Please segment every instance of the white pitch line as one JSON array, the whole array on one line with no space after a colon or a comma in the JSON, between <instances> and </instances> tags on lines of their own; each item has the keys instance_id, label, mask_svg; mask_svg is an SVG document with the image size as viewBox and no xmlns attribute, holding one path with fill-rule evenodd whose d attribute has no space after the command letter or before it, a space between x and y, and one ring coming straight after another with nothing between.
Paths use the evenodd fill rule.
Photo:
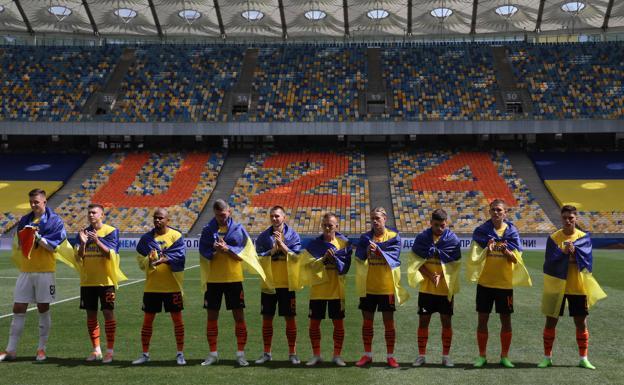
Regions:
<instances>
[{"instance_id":1,"label":"white pitch line","mask_svg":"<svg viewBox=\"0 0 624 385\"><path fill-rule=\"evenodd\" d=\"M59 304L70 301L75 300L80 298L80 296L76 296L74 297L73 297L54 302L50 303L50 305L54 305ZM120 284L119 287L122 287L132 285L141 282L145 281L145 277L131 282L123 283L125 284ZM3 318L11 317L14 313L11 313L0 316L0 319L5 319ZM197 267L199 267L199 265L195 265L185 268L185 271ZM29 312L37 309L36 305L35 307L27 308L27 312Z\"/></svg>"}]
</instances>

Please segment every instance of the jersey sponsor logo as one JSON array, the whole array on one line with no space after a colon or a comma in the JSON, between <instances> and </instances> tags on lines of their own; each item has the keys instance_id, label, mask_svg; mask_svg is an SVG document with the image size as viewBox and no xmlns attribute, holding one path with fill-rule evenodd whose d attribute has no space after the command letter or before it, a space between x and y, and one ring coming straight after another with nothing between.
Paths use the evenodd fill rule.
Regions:
<instances>
[{"instance_id":1,"label":"jersey sponsor logo","mask_svg":"<svg viewBox=\"0 0 624 385\"><path fill-rule=\"evenodd\" d=\"M55 294L56 288L55 290L55 285L50 285L49 289L50 295L54 296Z\"/></svg>"}]
</instances>

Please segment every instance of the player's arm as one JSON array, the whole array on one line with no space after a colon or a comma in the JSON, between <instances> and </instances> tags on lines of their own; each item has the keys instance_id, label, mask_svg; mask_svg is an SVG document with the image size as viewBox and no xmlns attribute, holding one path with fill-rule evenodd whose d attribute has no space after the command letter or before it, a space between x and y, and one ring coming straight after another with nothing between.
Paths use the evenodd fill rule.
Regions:
<instances>
[{"instance_id":1,"label":"player's arm","mask_svg":"<svg viewBox=\"0 0 624 385\"><path fill-rule=\"evenodd\" d=\"M419 272L426 278L433 282L436 287L438 286L442 277L442 275L438 273L434 272L430 270L426 267L426 264L424 264L419 268Z\"/></svg>"},{"instance_id":2,"label":"player's arm","mask_svg":"<svg viewBox=\"0 0 624 385\"><path fill-rule=\"evenodd\" d=\"M110 258L110 250L100 239L95 231L87 231L86 233L88 237L89 240L93 242L97 246L100 251L100 255Z\"/></svg>"},{"instance_id":3,"label":"player's arm","mask_svg":"<svg viewBox=\"0 0 624 385\"><path fill-rule=\"evenodd\" d=\"M79 259L83 259L85 255L86 250L86 246L88 239L88 238L84 229L78 233L79 241L80 241L78 247L78 255Z\"/></svg>"},{"instance_id":4,"label":"player's arm","mask_svg":"<svg viewBox=\"0 0 624 385\"><path fill-rule=\"evenodd\" d=\"M237 261L241 261L244 260L231 250L222 238L219 238L215 243L215 249L219 251L223 252L229 256L231 258Z\"/></svg>"},{"instance_id":5,"label":"player's arm","mask_svg":"<svg viewBox=\"0 0 624 385\"><path fill-rule=\"evenodd\" d=\"M507 246L505 243L503 251L503 253L509 262L513 263L517 263L518 261L513 251L509 250L506 246Z\"/></svg>"}]
</instances>

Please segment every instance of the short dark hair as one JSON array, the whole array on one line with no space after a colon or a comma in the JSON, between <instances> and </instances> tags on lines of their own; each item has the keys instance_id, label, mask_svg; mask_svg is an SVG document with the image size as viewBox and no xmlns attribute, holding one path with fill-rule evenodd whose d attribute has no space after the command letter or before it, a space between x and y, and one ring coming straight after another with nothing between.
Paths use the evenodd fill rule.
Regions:
<instances>
[{"instance_id":1,"label":"short dark hair","mask_svg":"<svg viewBox=\"0 0 624 385\"><path fill-rule=\"evenodd\" d=\"M276 205L272 207L269 211L271 213L275 211L280 210L284 213L286 213L285 209L281 206L280 205Z\"/></svg>"},{"instance_id":2,"label":"short dark hair","mask_svg":"<svg viewBox=\"0 0 624 385\"><path fill-rule=\"evenodd\" d=\"M434 209L431 215L431 220L442 221L444 221L448 219L448 215L446 211L442 209Z\"/></svg>"},{"instance_id":3,"label":"short dark hair","mask_svg":"<svg viewBox=\"0 0 624 385\"><path fill-rule=\"evenodd\" d=\"M577 209L575 206L571 205L563 205L561 209L561 214L563 214L566 212L568 212L577 215Z\"/></svg>"},{"instance_id":4,"label":"short dark hair","mask_svg":"<svg viewBox=\"0 0 624 385\"><path fill-rule=\"evenodd\" d=\"M338 216L334 213L332 212L328 212L323 215L322 220L326 220L333 217L334 219L335 217L337 221L338 220Z\"/></svg>"},{"instance_id":5,"label":"short dark hair","mask_svg":"<svg viewBox=\"0 0 624 385\"><path fill-rule=\"evenodd\" d=\"M221 199L217 199L214 203L213 206L213 210L217 210L221 211L226 209L230 207L229 206L225 200Z\"/></svg>"},{"instance_id":6,"label":"short dark hair","mask_svg":"<svg viewBox=\"0 0 624 385\"><path fill-rule=\"evenodd\" d=\"M504 200L497 198L490 202L489 207L491 208L497 205L504 205L502 206L506 207L506 204Z\"/></svg>"},{"instance_id":7,"label":"short dark hair","mask_svg":"<svg viewBox=\"0 0 624 385\"><path fill-rule=\"evenodd\" d=\"M87 208L88 210L94 208L99 208L102 212L104 211L104 207L100 204L96 203L92 203L87 206Z\"/></svg>"},{"instance_id":8,"label":"short dark hair","mask_svg":"<svg viewBox=\"0 0 624 385\"><path fill-rule=\"evenodd\" d=\"M35 188L28 193L29 197L33 197L35 196L42 195L43 197L47 197L45 190L37 188Z\"/></svg>"}]
</instances>

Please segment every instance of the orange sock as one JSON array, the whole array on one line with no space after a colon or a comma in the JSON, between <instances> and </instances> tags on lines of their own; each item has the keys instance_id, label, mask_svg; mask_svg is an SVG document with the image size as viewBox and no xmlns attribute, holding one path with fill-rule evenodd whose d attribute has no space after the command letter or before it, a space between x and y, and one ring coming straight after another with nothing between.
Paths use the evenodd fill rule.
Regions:
<instances>
[{"instance_id":1,"label":"orange sock","mask_svg":"<svg viewBox=\"0 0 624 385\"><path fill-rule=\"evenodd\" d=\"M309 328L309 335L314 356L320 356L321 342L321 332L320 328L321 320L317 319L310 319Z\"/></svg>"},{"instance_id":2,"label":"orange sock","mask_svg":"<svg viewBox=\"0 0 624 385\"><path fill-rule=\"evenodd\" d=\"M387 349L387 354L393 354L396 340L396 332L394 320L384 320L385 333L385 337Z\"/></svg>"},{"instance_id":3,"label":"orange sock","mask_svg":"<svg viewBox=\"0 0 624 385\"><path fill-rule=\"evenodd\" d=\"M334 328L333 332L334 348L334 356L340 356L342 349L345 335L344 324L344 319L335 319L332 320Z\"/></svg>"},{"instance_id":4,"label":"orange sock","mask_svg":"<svg viewBox=\"0 0 624 385\"><path fill-rule=\"evenodd\" d=\"M428 328L422 328L418 327L417 333L418 339L417 339L419 355L424 356L426 353L426 348L428 340Z\"/></svg>"},{"instance_id":5,"label":"orange sock","mask_svg":"<svg viewBox=\"0 0 624 385\"><path fill-rule=\"evenodd\" d=\"M373 321L368 319L363 319L362 332L362 338L364 347L364 351L368 353L372 352L372 342L374 334Z\"/></svg>"},{"instance_id":6,"label":"orange sock","mask_svg":"<svg viewBox=\"0 0 624 385\"><path fill-rule=\"evenodd\" d=\"M510 331L508 332L501 332L500 334L501 348L501 357L508 357L508 355L511 343L512 337L512 332Z\"/></svg>"},{"instance_id":7,"label":"orange sock","mask_svg":"<svg viewBox=\"0 0 624 385\"><path fill-rule=\"evenodd\" d=\"M263 318L262 323L262 331L264 348L264 352L268 353L272 352L271 351L273 332L273 320L271 319L267 319Z\"/></svg>"},{"instance_id":8,"label":"orange sock","mask_svg":"<svg viewBox=\"0 0 624 385\"><path fill-rule=\"evenodd\" d=\"M244 351L246 345L247 339L248 334L247 333L246 323L244 321L240 322L235 322L235 333L237 341L237 347L238 351Z\"/></svg>"},{"instance_id":9,"label":"orange sock","mask_svg":"<svg viewBox=\"0 0 624 385\"><path fill-rule=\"evenodd\" d=\"M105 320L105 329L107 344L107 349L112 350L114 349L115 338L116 330L116 326L117 324L115 319L111 319L113 320Z\"/></svg>"},{"instance_id":10,"label":"orange sock","mask_svg":"<svg viewBox=\"0 0 624 385\"><path fill-rule=\"evenodd\" d=\"M587 329L580 331L577 328L576 333L576 338L580 357L587 357L588 351L589 333Z\"/></svg>"},{"instance_id":11,"label":"orange sock","mask_svg":"<svg viewBox=\"0 0 624 385\"><path fill-rule=\"evenodd\" d=\"M554 342L556 335L556 329L554 328L544 328L543 333L544 354L547 358L552 356L552 351Z\"/></svg>"},{"instance_id":12,"label":"orange sock","mask_svg":"<svg viewBox=\"0 0 624 385\"><path fill-rule=\"evenodd\" d=\"M144 319L141 331L142 348L144 353L149 352L149 347L152 334L153 330L153 322L155 318L156 314L152 313L144 312Z\"/></svg>"},{"instance_id":13,"label":"orange sock","mask_svg":"<svg viewBox=\"0 0 624 385\"><path fill-rule=\"evenodd\" d=\"M477 337L479 352L480 356L485 357L486 355L487 346L488 338L488 333L486 330L485 332L477 331Z\"/></svg>"},{"instance_id":14,"label":"orange sock","mask_svg":"<svg viewBox=\"0 0 624 385\"><path fill-rule=\"evenodd\" d=\"M216 320L207 320L206 334L209 345L210 352L215 352L217 351L218 329L218 321Z\"/></svg>"},{"instance_id":15,"label":"orange sock","mask_svg":"<svg viewBox=\"0 0 624 385\"><path fill-rule=\"evenodd\" d=\"M449 355L452 341L453 332L452 328L442 328L442 334L441 332L442 342L442 354L445 356Z\"/></svg>"},{"instance_id":16,"label":"orange sock","mask_svg":"<svg viewBox=\"0 0 624 385\"><path fill-rule=\"evenodd\" d=\"M100 329L98 321L97 316L93 318L87 318L87 325L88 331L92 344L93 348L99 347L100 345Z\"/></svg>"},{"instance_id":17,"label":"orange sock","mask_svg":"<svg viewBox=\"0 0 624 385\"><path fill-rule=\"evenodd\" d=\"M174 325L174 332L176 341L177 351L182 352L184 349L184 335L185 333L183 320L181 312L171 312L170 314Z\"/></svg>"},{"instance_id":18,"label":"orange sock","mask_svg":"<svg viewBox=\"0 0 624 385\"><path fill-rule=\"evenodd\" d=\"M289 354L295 354L296 352L296 347L297 329L296 322L295 318L289 318L291 319L286 319L286 335L288 343L289 350Z\"/></svg>"}]
</instances>

